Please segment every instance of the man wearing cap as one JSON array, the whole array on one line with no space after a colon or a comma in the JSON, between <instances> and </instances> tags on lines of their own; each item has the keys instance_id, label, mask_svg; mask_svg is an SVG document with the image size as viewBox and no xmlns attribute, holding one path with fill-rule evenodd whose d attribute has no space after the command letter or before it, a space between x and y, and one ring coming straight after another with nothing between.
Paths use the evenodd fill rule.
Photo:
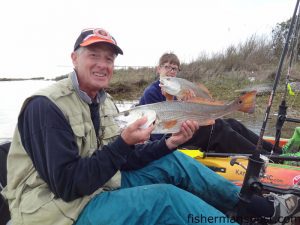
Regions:
<instances>
[{"instance_id":1,"label":"man wearing cap","mask_svg":"<svg viewBox=\"0 0 300 225\"><path fill-rule=\"evenodd\" d=\"M103 224L129 225L152 224L193 224L203 218L202 224L210 224L211 218L218 224L233 224L220 210L224 212L231 209L237 204L239 188L194 160L175 150L177 146L190 139L198 126L197 122L187 121L182 124L181 131L167 139L163 139L145 144L137 144L149 139L153 126L143 129L139 128L148 120L144 118L138 120L118 134L119 130L111 116L118 111L111 98L104 90L108 85L112 76L115 57L123 53L112 36L104 29L87 29L82 31L76 42L71 57L75 70L66 78L38 92L26 99L21 109L8 157L8 174L7 185L2 193L8 201L12 218L12 224L36 225Z\"/></svg>"}]
</instances>

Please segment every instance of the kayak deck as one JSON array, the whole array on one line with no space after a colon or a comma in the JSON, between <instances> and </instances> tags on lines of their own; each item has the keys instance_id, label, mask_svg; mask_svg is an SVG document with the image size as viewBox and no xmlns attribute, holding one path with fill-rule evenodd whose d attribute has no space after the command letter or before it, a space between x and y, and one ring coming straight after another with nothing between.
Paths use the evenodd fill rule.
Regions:
<instances>
[{"instance_id":1,"label":"kayak deck","mask_svg":"<svg viewBox=\"0 0 300 225\"><path fill-rule=\"evenodd\" d=\"M242 185L246 172L245 168L247 168L248 162L247 157L238 154L222 157L207 156L198 150L190 150L180 149L180 151L196 160L205 165L211 169L225 178L233 182L238 185ZM261 182L274 185L274 186L282 188L288 188L292 186L297 183L300 179L300 167L296 166L280 164L272 163L268 163L264 177L261 178ZM281 139L279 145L282 146L287 143L288 139ZM274 138L270 137L265 137L264 139L274 144ZM241 165L233 164L233 165L229 162L234 158L238 158L235 160Z\"/></svg>"}]
</instances>

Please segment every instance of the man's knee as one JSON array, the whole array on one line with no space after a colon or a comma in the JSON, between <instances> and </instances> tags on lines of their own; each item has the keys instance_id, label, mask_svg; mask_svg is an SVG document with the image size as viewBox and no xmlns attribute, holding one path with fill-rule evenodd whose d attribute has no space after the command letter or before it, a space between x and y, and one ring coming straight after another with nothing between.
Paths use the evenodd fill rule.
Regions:
<instances>
[{"instance_id":1,"label":"man's knee","mask_svg":"<svg viewBox=\"0 0 300 225\"><path fill-rule=\"evenodd\" d=\"M236 120L237 119L231 118L227 118L223 120L227 122L227 123L234 124L239 124L241 123Z\"/></svg>"},{"instance_id":2,"label":"man's knee","mask_svg":"<svg viewBox=\"0 0 300 225\"><path fill-rule=\"evenodd\" d=\"M178 196L181 192L183 192L185 191L171 184L157 184L156 187L158 192L164 195L165 196L170 197L174 197Z\"/></svg>"},{"instance_id":3,"label":"man's knee","mask_svg":"<svg viewBox=\"0 0 300 225\"><path fill-rule=\"evenodd\" d=\"M224 120L230 125L232 129L238 132L242 132L248 129L243 124L237 120L233 118L229 118Z\"/></svg>"}]
</instances>

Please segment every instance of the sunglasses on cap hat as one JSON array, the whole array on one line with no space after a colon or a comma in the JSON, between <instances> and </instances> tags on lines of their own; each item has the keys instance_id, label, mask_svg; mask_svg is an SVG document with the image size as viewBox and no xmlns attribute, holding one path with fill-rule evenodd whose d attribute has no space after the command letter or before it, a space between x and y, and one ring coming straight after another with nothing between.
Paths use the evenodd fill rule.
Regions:
<instances>
[{"instance_id":1,"label":"sunglasses on cap hat","mask_svg":"<svg viewBox=\"0 0 300 225\"><path fill-rule=\"evenodd\" d=\"M113 46L114 50L115 50L116 54L123 54L123 52L119 46L118 46L116 41L108 32L103 29L99 28L93 28L89 29L84 29L79 36L76 41L74 47L74 51L75 51L81 46L83 47L88 46L95 43L101 43L99 42L107 43Z\"/></svg>"}]
</instances>

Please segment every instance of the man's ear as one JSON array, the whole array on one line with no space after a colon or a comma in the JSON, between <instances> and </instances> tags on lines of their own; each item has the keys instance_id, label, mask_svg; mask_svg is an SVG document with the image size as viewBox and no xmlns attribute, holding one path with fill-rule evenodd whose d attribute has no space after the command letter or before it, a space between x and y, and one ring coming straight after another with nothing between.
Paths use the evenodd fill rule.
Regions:
<instances>
[{"instance_id":1,"label":"man's ear","mask_svg":"<svg viewBox=\"0 0 300 225\"><path fill-rule=\"evenodd\" d=\"M77 64L77 57L78 57L77 53L73 52L72 51L71 56L72 61L74 68L75 68Z\"/></svg>"}]
</instances>

